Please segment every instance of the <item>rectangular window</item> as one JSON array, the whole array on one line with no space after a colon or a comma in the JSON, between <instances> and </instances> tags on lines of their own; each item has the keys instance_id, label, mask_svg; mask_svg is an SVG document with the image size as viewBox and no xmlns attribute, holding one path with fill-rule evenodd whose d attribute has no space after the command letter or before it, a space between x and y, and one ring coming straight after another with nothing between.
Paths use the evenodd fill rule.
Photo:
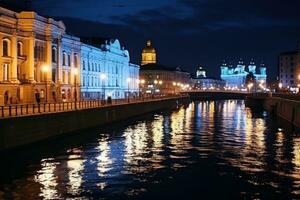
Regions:
<instances>
[{"instance_id":1,"label":"rectangular window","mask_svg":"<svg viewBox=\"0 0 300 200\"><path fill-rule=\"evenodd\" d=\"M2 76L3 81L8 81L9 77L9 64L3 64L3 78Z\"/></svg>"},{"instance_id":2,"label":"rectangular window","mask_svg":"<svg viewBox=\"0 0 300 200\"><path fill-rule=\"evenodd\" d=\"M69 54L68 55L68 66L71 66L71 58Z\"/></svg>"},{"instance_id":3,"label":"rectangular window","mask_svg":"<svg viewBox=\"0 0 300 200\"><path fill-rule=\"evenodd\" d=\"M65 83L66 79L65 77L66 75L64 70L62 73L62 80L63 78L62 82Z\"/></svg>"},{"instance_id":4,"label":"rectangular window","mask_svg":"<svg viewBox=\"0 0 300 200\"><path fill-rule=\"evenodd\" d=\"M77 64L77 54L74 54L74 66L77 67L78 67Z\"/></svg>"},{"instance_id":5,"label":"rectangular window","mask_svg":"<svg viewBox=\"0 0 300 200\"><path fill-rule=\"evenodd\" d=\"M68 74L68 84L71 84L71 76L69 71Z\"/></svg>"}]
</instances>

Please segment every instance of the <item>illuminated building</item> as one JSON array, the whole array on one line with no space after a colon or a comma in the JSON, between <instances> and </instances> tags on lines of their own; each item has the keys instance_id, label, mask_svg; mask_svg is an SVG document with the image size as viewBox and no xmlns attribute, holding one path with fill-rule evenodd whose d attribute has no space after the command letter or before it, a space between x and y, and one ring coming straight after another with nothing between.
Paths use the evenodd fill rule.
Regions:
<instances>
[{"instance_id":1,"label":"illuminated building","mask_svg":"<svg viewBox=\"0 0 300 200\"><path fill-rule=\"evenodd\" d=\"M142 50L142 60L141 65L151 64L155 64L156 62L156 52L155 48L152 47L152 43L150 39L149 41L148 39L146 47Z\"/></svg>"},{"instance_id":2,"label":"illuminated building","mask_svg":"<svg viewBox=\"0 0 300 200\"><path fill-rule=\"evenodd\" d=\"M295 50L297 51L292 51L281 53L279 57L279 83L281 84L282 88L287 88L293 91L297 91L300 86L300 50Z\"/></svg>"},{"instance_id":3,"label":"illuminated building","mask_svg":"<svg viewBox=\"0 0 300 200\"><path fill-rule=\"evenodd\" d=\"M250 63L246 68L246 66L242 60L241 59L235 67L224 62L221 66L221 79L226 81L226 87L231 88L247 88L246 83L247 75L251 75L254 77L256 84L257 87L254 87L259 90L259 89L263 90L266 86L266 80L267 76L266 71L266 66L262 63L258 68L255 64L253 60Z\"/></svg>"},{"instance_id":4,"label":"illuminated building","mask_svg":"<svg viewBox=\"0 0 300 200\"><path fill-rule=\"evenodd\" d=\"M177 93L181 91L189 89L190 85L190 73L187 72L183 70L179 67L168 67L156 64L147 64L140 67L140 80L144 80L139 84L142 89L143 94L172 94Z\"/></svg>"},{"instance_id":5,"label":"illuminated building","mask_svg":"<svg viewBox=\"0 0 300 200\"><path fill-rule=\"evenodd\" d=\"M103 94L103 97L122 98L126 96L138 96L139 65L131 64L128 51L121 47L118 40L106 40L106 43L99 43L95 46L81 42L80 38L66 34L66 28L63 22L40 16L34 12L23 11L19 13L0 7L0 101L0 105L23 103L29 103L71 101L80 100L80 97L91 99ZM101 81L101 73L105 73L105 78ZM83 83L80 79L84 79Z\"/></svg>"},{"instance_id":6,"label":"illuminated building","mask_svg":"<svg viewBox=\"0 0 300 200\"><path fill-rule=\"evenodd\" d=\"M69 36L65 34L66 28L63 22L40 16L34 12L27 12L25 11L18 13L0 7L0 55L0 105L19 103L26 103L39 101L42 102L50 102L59 101L63 99L71 100L75 96L71 94L75 89L72 76L76 63L80 63L80 58L79 53L80 47L78 38ZM80 79L77 79L78 83L80 83Z\"/></svg>"},{"instance_id":7,"label":"illuminated building","mask_svg":"<svg viewBox=\"0 0 300 200\"><path fill-rule=\"evenodd\" d=\"M131 63L129 53L126 49L122 48L118 39L89 38L81 40L89 44L82 43L81 50L81 80L82 78L81 87L81 97L84 99L95 99L111 97L113 99L124 98L130 96L138 96L139 86L138 82L139 78L139 66Z\"/></svg>"},{"instance_id":8,"label":"illuminated building","mask_svg":"<svg viewBox=\"0 0 300 200\"><path fill-rule=\"evenodd\" d=\"M196 76L193 78L192 79L192 83L193 89L199 89L204 90L209 89L213 90L216 89L223 89L226 84L227 83L223 80L217 79L218 78L208 77L206 75L206 71L203 67L199 67L196 72Z\"/></svg>"}]
</instances>

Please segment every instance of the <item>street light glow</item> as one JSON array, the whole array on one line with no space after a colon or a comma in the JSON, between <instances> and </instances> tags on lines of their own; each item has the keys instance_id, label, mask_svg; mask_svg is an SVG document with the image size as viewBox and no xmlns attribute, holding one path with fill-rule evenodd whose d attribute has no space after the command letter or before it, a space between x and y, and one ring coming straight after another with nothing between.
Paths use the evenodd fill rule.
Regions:
<instances>
[{"instance_id":1,"label":"street light glow","mask_svg":"<svg viewBox=\"0 0 300 200\"><path fill-rule=\"evenodd\" d=\"M78 69L76 68L73 69L73 74L76 75L78 74Z\"/></svg>"},{"instance_id":2,"label":"street light glow","mask_svg":"<svg viewBox=\"0 0 300 200\"><path fill-rule=\"evenodd\" d=\"M101 73L100 75L100 79L103 80L107 78L106 74L105 73Z\"/></svg>"},{"instance_id":3,"label":"street light glow","mask_svg":"<svg viewBox=\"0 0 300 200\"><path fill-rule=\"evenodd\" d=\"M127 81L128 83L131 82L131 78L127 78Z\"/></svg>"},{"instance_id":4,"label":"street light glow","mask_svg":"<svg viewBox=\"0 0 300 200\"><path fill-rule=\"evenodd\" d=\"M44 72L48 72L49 69L48 64L47 66L46 64L42 66L42 71Z\"/></svg>"}]
</instances>

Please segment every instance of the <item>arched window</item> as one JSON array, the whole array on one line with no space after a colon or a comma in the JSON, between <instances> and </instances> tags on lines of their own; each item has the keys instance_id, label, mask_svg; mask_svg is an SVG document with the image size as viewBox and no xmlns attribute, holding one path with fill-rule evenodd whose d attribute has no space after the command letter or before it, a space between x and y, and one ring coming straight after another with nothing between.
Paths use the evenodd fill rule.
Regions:
<instances>
[{"instance_id":1,"label":"arched window","mask_svg":"<svg viewBox=\"0 0 300 200\"><path fill-rule=\"evenodd\" d=\"M53 47L52 50L52 62L55 63L57 62L57 52L55 47Z\"/></svg>"},{"instance_id":2,"label":"arched window","mask_svg":"<svg viewBox=\"0 0 300 200\"><path fill-rule=\"evenodd\" d=\"M75 53L74 56L74 66L77 67L79 66L76 64L78 64L77 57L77 53Z\"/></svg>"},{"instance_id":3,"label":"arched window","mask_svg":"<svg viewBox=\"0 0 300 200\"><path fill-rule=\"evenodd\" d=\"M3 56L9 56L9 40L8 39L4 39L2 42Z\"/></svg>"},{"instance_id":4,"label":"arched window","mask_svg":"<svg viewBox=\"0 0 300 200\"><path fill-rule=\"evenodd\" d=\"M66 66L66 54L67 53L63 52L63 66Z\"/></svg>"},{"instance_id":5,"label":"arched window","mask_svg":"<svg viewBox=\"0 0 300 200\"><path fill-rule=\"evenodd\" d=\"M23 46L22 42L18 42L17 45L17 54L18 56L22 56L23 52Z\"/></svg>"},{"instance_id":6,"label":"arched window","mask_svg":"<svg viewBox=\"0 0 300 200\"><path fill-rule=\"evenodd\" d=\"M69 54L68 55L68 66L71 66L71 58Z\"/></svg>"}]
</instances>

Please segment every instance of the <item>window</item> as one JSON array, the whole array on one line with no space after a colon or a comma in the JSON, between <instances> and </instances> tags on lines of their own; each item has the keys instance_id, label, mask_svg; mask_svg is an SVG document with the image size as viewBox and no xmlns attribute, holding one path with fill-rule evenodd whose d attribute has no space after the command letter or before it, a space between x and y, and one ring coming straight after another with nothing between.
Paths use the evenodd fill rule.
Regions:
<instances>
[{"instance_id":1,"label":"window","mask_svg":"<svg viewBox=\"0 0 300 200\"><path fill-rule=\"evenodd\" d=\"M63 52L63 66L66 66L66 54L67 53Z\"/></svg>"},{"instance_id":2,"label":"window","mask_svg":"<svg viewBox=\"0 0 300 200\"><path fill-rule=\"evenodd\" d=\"M68 55L68 66L72 65L71 64L71 58L69 54Z\"/></svg>"},{"instance_id":3,"label":"window","mask_svg":"<svg viewBox=\"0 0 300 200\"><path fill-rule=\"evenodd\" d=\"M83 65L83 70L85 70L85 61L83 59L82 67Z\"/></svg>"},{"instance_id":4,"label":"window","mask_svg":"<svg viewBox=\"0 0 300 200\"><path fill-rule=\"evenodd\" d=\"M66 75L64 70L62 73L62 80L63 78L62 82L65 83L66 81L66 76L65 78Z\"/></svg>"},{"instance_id":5,"label":"window","mask_svg":"<svg viewBox=\"0 0 300 200\"><path fill-rule=\"evenodd\" d=\"M56 48L52 48L52 62L55 63L57 62L57 57Z\"/></svg>"},{"instance_id":6,"label":"window","mask_svg":"<svg viewBox=\"0 0 300 200\"><path fill-rule=\"evenodd\" d=\"M71 75L69 71L68 74L68 84L71 84Z\"/></svg>"},{"instance_id":7,"label":"window","mask_svg":"<svg viewBox=\"0 0 300 200\"><path fill-rule=\"evenodd\" d=\"M9 64L5 63L4 65L3 63L3 78L2 76L3 81L8 81L9 77Z\"/></svg>"},{"instance_id":8,"label":"window","mask_svg":"<svg viewBox=\"0 0 300 200\"><path fill-rule=\"evenodd\" d=\"M8 56L9 55L8 50L9 52L9 44L8 40L3 40L3 45L2 43L3 51L3 56Z\"/></svg>"},{"instance_id":9,"label":"window","mask_svg":"<svg viewBox=\"0 0 300 200\"><path fill-rule=\"evenodd\" d=\"M23 52L22 51L23 47L22 49L23 44L20 42L18 42L17 45L17 56L22 56Z\"/></svg>"},{"instance_id":10,"label":"window","mask_svg":"<svg viewBox=\"0 0 300 200\"><path fill-rule=\"evenodd\" d=\"M74 57L74 66L77 67L77 54L75 52Z\"/></svg>"}]
</instances>

